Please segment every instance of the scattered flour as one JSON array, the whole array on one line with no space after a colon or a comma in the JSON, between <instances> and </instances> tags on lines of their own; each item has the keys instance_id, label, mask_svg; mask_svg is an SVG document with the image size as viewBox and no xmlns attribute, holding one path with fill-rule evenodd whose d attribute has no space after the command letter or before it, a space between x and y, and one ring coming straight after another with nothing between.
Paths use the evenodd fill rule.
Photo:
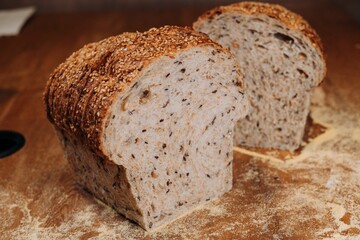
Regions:
<instances>
[{"instance_id":1,"label":"scattered flour","mask_svg":"<svg viewBox=\"0 0 360 240\"><path fill-rule=\"evenodd\" d=\"M0 208L1 214L0 225L1 239L156 239L325 239L360 239L360 119L351 113L337 110L335 99L331 101L332 106L327 105L328 97L320 87L314 94L311 116L314 122L326 127L326 131L308 143L298 155L288 155L283 159L276 156L236 147L234 161L234 189L223 196L198 207L192 212L163 227L147 232L131 222L126 220L104 204L98 202L88 195L72 187L73 181L62 182L69 175L59 172L59 182L56 186L67 185L62 189L51 187L43 189L41 194L36 192L28 195L12 190L0 188ZM38 194L44 197L38 199Z\"/></svg>"}]
</instances>

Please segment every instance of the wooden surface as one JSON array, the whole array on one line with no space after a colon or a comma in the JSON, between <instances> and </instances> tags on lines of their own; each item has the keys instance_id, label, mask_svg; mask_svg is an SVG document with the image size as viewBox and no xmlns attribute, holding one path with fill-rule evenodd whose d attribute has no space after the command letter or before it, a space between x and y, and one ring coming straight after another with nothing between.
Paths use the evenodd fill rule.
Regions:
<instances>
[{"instance_id":1,"label":"wooden surface","mask_svg":"<svg viewBox=\"0 0 360 240\"><path fill-rule=\"evenodd\" d=\"M20 36L0 38L0 130L16 130L25 135L26 146L15 154L0 160L0 239L88 239L92 237L100 239L291 239L360 239L360 35L360 27L347 15L328 1L297 1L287 3L287 7L303 15L319 33L323 40L328 59L328 76L321 88L316 90L312 107L313 131L323 126L325 130L304 147L300 155L294 156L276 152L252 151L237 148L234 152L234 189L223 197L198 208L191 213L164 227L149 233L118 215L110 208L96 201L87 193L77 187L53 130L46 118L42 98L45 83L52 70L74 51L88 43L127 31L144 30L165 24L190 25L206 8L193 9L159 10L99 13L36 15L27 23Z\"/></svg>"}]
</instances>

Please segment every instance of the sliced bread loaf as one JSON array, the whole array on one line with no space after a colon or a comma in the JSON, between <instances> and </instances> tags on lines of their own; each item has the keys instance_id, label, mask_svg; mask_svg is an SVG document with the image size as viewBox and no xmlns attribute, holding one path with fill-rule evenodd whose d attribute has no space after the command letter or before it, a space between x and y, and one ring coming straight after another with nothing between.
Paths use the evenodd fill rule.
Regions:
<instances>
[{"instance_id":1,"label":"sliced bread loaf","mask_svg":"<svg viewBox=\"0 0 360 240\"><path fill-rule=\"evenodd\" d=\"M248 102L243 92L243 80L236 61L227 50L212 41L204 34L198 33L189 28L167 26L157 29L152 29L143 33L126 33L87 45L73 54L55 70L47 84L44 98L49 120L53 123L64 148L66 157L76 174L77 181L94 195L147 230L168 222L197 205L219 196L232 188L232 162L233 130L235 122L247 114Z\"/></svg>"},{"instance_id":2,"label":"sliced bread loaf","mask_svg":"<svg viewBox=\"0 0 360 240\"><path fill-rule=\"evenodd\" d=\"M235 142L240 145L255 147L275 148L289 150L296 150L301 144L307 117L309 113L312 89L322 81L326 73L326 69L322 46L320 39L316 33L303 18L278 5L250 2L242 2L226 6L218 7L203 14L193 25L194 29L207 34L213 40L228 48L238 61L242 71L252 107L248 115L237 123L235 133Z\"/></svg>"}]
</instances>

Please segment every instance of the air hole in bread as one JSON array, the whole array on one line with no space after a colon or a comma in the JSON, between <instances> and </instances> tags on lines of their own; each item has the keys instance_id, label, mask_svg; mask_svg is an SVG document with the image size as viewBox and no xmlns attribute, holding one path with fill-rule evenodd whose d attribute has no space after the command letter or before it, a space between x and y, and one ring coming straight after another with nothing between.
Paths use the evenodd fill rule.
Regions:
<instances>
[{"instance_id":1,"label":"air hole in bread","mask_svg":"<svg viewBox=\"0 0 360 240\"><path fill-rule=\"evenodd\" d=\"M307 78L310 76L303 70L298 68L297 70L302 78Z\"/></svg>"},{"instance_id":2,"label":"air hole in bread","mask_svg":"<svg viewBox=\"0 0 360 240\"><path fill-rule=\"evenodd\" d=\"M299 59L303 61L307 60L307 55L305 53L301 52L299 54Z\"/></svg>"},{"instance_id":3,"label":"air hole in bread","mask_svg":"<svg viewBox=\"0 0 360 240\"><path fill-rule=\"evenodd\" d=\"M294 43L294 39L291 37L285 34L277 32L278 33L274 33L274 37L277 39L287 43L288 44L292 44Z\"/></svg>"}]
</instances>

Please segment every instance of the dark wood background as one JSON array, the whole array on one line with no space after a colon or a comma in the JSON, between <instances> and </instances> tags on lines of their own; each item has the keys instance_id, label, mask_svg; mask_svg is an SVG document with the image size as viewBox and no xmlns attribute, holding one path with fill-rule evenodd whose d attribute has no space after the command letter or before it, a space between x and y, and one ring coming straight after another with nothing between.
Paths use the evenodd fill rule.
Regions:
<instances>
[{"instance_id":1,"label":"dark wood background","mask_svg":"<svg viewBox=\"0 0 360 240\"><path fill-rule=\"evenodd\" d=\"M50 0L46 1L0 0L0 9L24 5L36 5L40 11L31 18L18 36L0 38L0 130L14 130L22 133L26 139L26 144L19 152L0 160L0 239L86 239L96 236L102 239L203 239L208 236L213 239L271 239L276 236L280 239L315 239L338 236L360 238L360 227L354 225L360 221L360 209L355 207L341 218L346 227L338 228L339 219L334 219L330 210L327 214L321 213L314 219L315 208L306 208L295 211L281 212L283 200L280 196L287 190L299 191L313 189L315 196L326 193L325 184L330 171L345 171L343 177L360 172L359 169L350 169L346 162L338 166L326 166L313 164L309 169L299 169L286 173L254 158L236 153L234 157L234 189L222 198L154 233L147 233L95 200L88 194L77 187L54 132L46 118L42 96L45 84L51 72L72 53L87 43L96 41L127 31L141 31L165 25L189 25L211 5L215 5L219 1L176 1L172 2L144 1L60 1ZM347 11L331 0L301 1L278 1L308 20L322 38L327 56L328 74L323 86L331 104L340 115L346 112L348 120L360 118L360 26ZM354 190L343 193L344 185L339 187L332 198L326 199L332 204L340 201L359 206L360 181L351 186ZM338 151L352 151L360 156L359 145L348 146ZM268 228L264 229L253 221L261 219L267 223ZM251 171L259 174L256 179L246 178ZM320 174L324 174L325 183L317 186ZM228 209L227 214L222 214L221 209ZM343 182L356 182L355 178ZM277 206L281 211L272 211ZM350 124L342 129L354 127ZM289 228L293 229L291 233L287 232ZM323 235L318 233L327 230Z\"/></svg>"},{"instance_id":2,"label":"dark wood background","mask_svg":"<svg viewBox=\"0 0 360 240\"><path fill-rule=\"evenodd\" d=\"M159 9L163 8L168 9L180 7L199 7L204 6L209 7L232 3L238 1L230 0L0 0L0 9L5 9L26 6L35 6L39 12L68 12L91 11L115 11L133 9ZM332 0L332 2L343 8L355 17L360 20L360 1L356 0ZM297 5L296 0L268 0L268 2L278 3L291 8L294 4ZM301 0L302 4L312 4L316 5L316 0Z\"/></svg>"}]
</instances>

